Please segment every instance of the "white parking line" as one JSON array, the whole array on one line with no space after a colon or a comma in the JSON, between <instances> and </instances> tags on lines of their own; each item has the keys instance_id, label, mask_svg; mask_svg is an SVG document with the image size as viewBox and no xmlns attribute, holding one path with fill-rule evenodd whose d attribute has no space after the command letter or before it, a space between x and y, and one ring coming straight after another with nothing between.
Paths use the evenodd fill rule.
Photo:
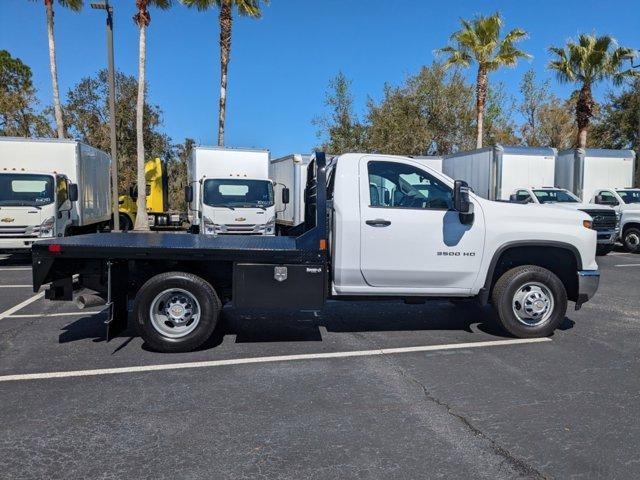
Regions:
<instances>
[{"instance_id":1,"label":"white parking line","mask_svg":"<svg viewBox=\"0 0 640 480\"><path fill-rule=\"evenodd\" d=\"M640 263L637 263L633 264L619 264L613 266L615 267L640 267Z\"/></svg>"},{"instance_id":2,"label":"white parking line","mask_svg":"<svg viewBox=\"0 0 640 480\"><path fill-rule=\"evenodd\" d=\"M46 314L13 314L8 316L11 318L21 318L58 317L71 316L88 315L92 315L97 314L103 311L92 311L80 310L76 312L65 312Z\"/></svg>"},{"instance_id":3,"label":"white parking line","mask_svg":"<svg viewBox=\"0 0 640 480\"><path fill-rule=\"evenodd\" d=\"M21 285L0 285L0 288L32 288L33 286L34 285L29 285L23 284L25 285L19 284Z\"/></svg>"},{"instance_id":4,"label":"white parking line","mask_svg":"<svg viewBox=\"0 0 640 480\"><path fill-rule=\"evenodd\" d=\"M10 267L6 268L0 268L0 271L30 271L33 269L30 267Z\"/></svg>"},{"instance_id":5,"label":"white parking line","mask_svg":"<svg viewBox=\"0 0 640 480\"><path fill-rule=\"evenodd\" d=\"M36 301L44 296L45 292L41 291L35 295L7 310L1 313L0 314L0 320L1 320L9 316L30 304Z\"/></svg>"},{"instance_id":6,"label":"white parking line","mask_svg":"<svg viewBox=\"0 0 640 480\"><path fill-rule=\"evenodd\" d=\"M548 342L552 339L546 338L517 339L449 344L356 351L337 352L260 357L180 363L126 367L85 370L10 375L0 376L0 382L63 378L146 372L223 366L308 360L338 358L376 356L393 354L438 351L522 344Z\"/></svg>"}]
</instances>

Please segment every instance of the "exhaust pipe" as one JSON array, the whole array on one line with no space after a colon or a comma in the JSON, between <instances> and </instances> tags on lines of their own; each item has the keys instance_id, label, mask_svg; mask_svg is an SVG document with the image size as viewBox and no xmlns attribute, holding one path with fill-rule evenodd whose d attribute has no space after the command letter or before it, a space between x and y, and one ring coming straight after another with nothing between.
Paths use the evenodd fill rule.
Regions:
<instances>
[{"instance_id":1,"label":"exhaust pipe","mask_svg":"<svg viewBox=\"0 0 640 480\"><path fill-rule=\"evenodd\" d=\"M90 294L84 294L76 297L75 302L76 306L81 310L92 307L101 306L106 304L106 300L102 297L98 295Z\"/></svg>"}]
</instances>

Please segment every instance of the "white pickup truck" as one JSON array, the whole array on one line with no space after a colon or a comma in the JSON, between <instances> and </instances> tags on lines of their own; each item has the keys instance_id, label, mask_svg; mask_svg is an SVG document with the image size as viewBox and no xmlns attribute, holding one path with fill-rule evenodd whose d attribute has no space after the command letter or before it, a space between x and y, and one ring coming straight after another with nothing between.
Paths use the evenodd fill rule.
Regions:
<instances>
[{"instance_id":1,"label":"white pickup truck","mask_svg":"<svg viewBox=\"0 0 640 480\"><path fill-rule=\"evenodd\" d=\"M288 308L302 310L320 310L327 299L350 301L401 299L409 303L446 298L476 298L480 304L492 303L505 330L518 337L549 336L565 318L568 300L575 302L576 310L595 294L600 279L595 257L597 235L590 216L577 210L494 202L474 195L464 181L455 181L409 157L345 153L327 165L325 155L319 151L309 162L305 198L305 225L299 236L210 236L161 233L119 233L52 240L36 244L33 250L34 289L52 281L46 295L51 300L72 300L72 275L79 274L79 284L106 298L110 309L108 337L126 327L127 299L135 300L134 323L149 346L161 351L184 351L196 348L211 336L225 302L232 302L236 308Z\"/></svg>"},{"instance_id":2,"label":"white pickup truck","mask_svg":"<svg viewBox=\"0 0 640 480\"><path fill-rule=\"evenodd\" d=\"M592 226L597 232L598 244L597 255L605 255L613 250L616 241L619 235L619 215L609 206L590 203L584 203L575 195L568 190L554 187L522 187L515 190L510 197L511 202L528 204L541 205L585 212L591 217L593 222Z\"/></svg>"},{"instance_id":3,"label":"white pickup truck","mask_svg":"<svg viewBox=\"0 0 640 480\"><path fill-rule=\"evenodd\" d=\"M634 253L640 253L640 188L596 189L592 202L601 205L613 207L620 216L620 239L627 250Z\"/></svg>"}]
</instances>

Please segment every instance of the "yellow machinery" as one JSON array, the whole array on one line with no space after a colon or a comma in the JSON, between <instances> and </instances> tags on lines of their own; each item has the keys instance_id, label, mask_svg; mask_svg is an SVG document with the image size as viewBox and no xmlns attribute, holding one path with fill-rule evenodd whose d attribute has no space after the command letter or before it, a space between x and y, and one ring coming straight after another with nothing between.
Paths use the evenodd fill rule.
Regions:
<instances>
[{"instance_id":1,"label":"yellow machinery","mask_svg":"<svg viewBox=\"0 0 640 480\"><path fill-rule=\"evenodd\" d=\"M183 219L180 214L168 212L168 178L162 162L159 157L145 162L146 194L146 204L150 227L160 229L170 228L171 229L181 228ZM128 195L121 195L119 198L119 206L120 226L121 230L131 230L135 222L137 210L137 188L132 188Z\"/></svg>"}]
</instances>

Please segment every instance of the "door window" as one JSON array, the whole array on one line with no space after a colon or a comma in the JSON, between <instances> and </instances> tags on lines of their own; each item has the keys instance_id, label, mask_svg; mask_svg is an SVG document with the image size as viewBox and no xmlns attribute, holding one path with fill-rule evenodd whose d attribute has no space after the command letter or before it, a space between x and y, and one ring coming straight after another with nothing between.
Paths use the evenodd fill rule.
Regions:
<instances>
[{"instance_id":1,"label":"door window","mask_svg":"<svg viewBox=\"0 0 640 480\"><path fill-rule=\"evenodd\" d=\"M531 201L531 197L529 193L525 190L518 190L516 194L516 201L521 202L529 202Z\"/></svg>"},{"instance_id":2,"label":"door window","mask_svg":"<svg viewBox=\"0 0 640 480\"><path fill-rule=\"evenodd\" d=\"M602 203L606 205L610 205L617 206L619 202L618 202L616 198L611 192L607 191L603 191L599 193L602 198Z\"/></svg>"},{"instance_id":3,"label":"door window","mask_svg":"<svg viewBox=\"0 0 640 480\"><path fill-rule=\"evenodd\" d=\"M453 196L452 189L442 182L419 168L402 163L381 161L368 162L369 196L370 206L380 208L401 208L447 210L452 208L453 204L452 198Z\"/></svg>"},{"instance_id":4,"label":"door window","mask_svg":"<svg viewBox=\"0 0 640 480\"><path fill-rule=\"evenodd\" d=\"M63 206L69 199L68 194L68 185L66 179L62 177L56 177L56 187L57 207L59 208Z\"/></svg>"}]
</instances>

